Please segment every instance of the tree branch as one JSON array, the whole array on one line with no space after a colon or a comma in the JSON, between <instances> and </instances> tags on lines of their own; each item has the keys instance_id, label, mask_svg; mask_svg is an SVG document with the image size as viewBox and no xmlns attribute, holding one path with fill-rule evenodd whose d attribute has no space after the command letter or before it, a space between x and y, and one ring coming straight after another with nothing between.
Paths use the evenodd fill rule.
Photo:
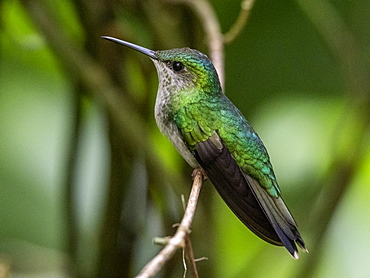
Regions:
<instances>
[{"instance_id":1,"label":"tree branch","mask_svg":"<svg viewBox=\"0 0 370 278\"><path fill-rule=\"evenodd\" d=\"M207 37L207 43L209 50L209 55L211 60L214 65L219 76L220 81L222 88L225 88L224 58L224 53L223 36L221 30L220 24L213 8L210 3L206 0L177 0L177 2L183 2L189 5L194 11L198 16L202 24Z\"/></svg>"},{"instance_id":2,"label":"tree branch","mask_svg":"<svg viewBox=\"0 0 370 278\"><path fill-rule=\"evenodd\" d=\"M240 33L246 24L255 0L244 0L241 4L241 11L235 23L225 35L222 34L220 24L216 14L210 3L206 0L176 0L179 2L183 2L190 6L198 16L202 24L207 37L207 43L209 50L209 55L218 73L221 85L224 90L225 86L224 54L224 43L231 43ZM175 3L177 1L171 0Z\"/></svg>"},{"instance_id":3,"label":"tree branch","mask_svg":"<svg viewBox=\"0 0 370 278\"><path fill-rule=\"evenodd\" d=\"M248 17L249 19L250 12L254 4L255 0L244 0L241 4L241 9L238 17L234 24L230 29L224 36L224 43L227 44L231 43L240 33L243 29L247 23Z\"/></svg>"},{"instance_id":4,"label":"tree branch","mask_svg":"<svg viewBox=\"0 0 370 278\"><path fill-rule=\"evenodd\" d=\"M194 255L192 245L189 234L188 233L185 237L185 246L184 253L187 261L193 274L193 276L194 278L198 278L199 277L196 265L196 261Z\"/></svg>"},{"instance_id":5,"label":"tree branch","mask_svg":"<svg viewBox=\"0 0 370 278\"><path fill-rule=\"evenodd\" d=\"M190 229L194 216L198 199L202 184L203 179L203 175L201 169L194 169L195 176L188 203L182 220L175 234L169 241L167 245L162 249L160 253L155 256L142 270L135 278L146 278L153 277L165 264L174 254L178 248L184 247L185 243L185 237L190 233Z\"/></svg>"}]
</instances>

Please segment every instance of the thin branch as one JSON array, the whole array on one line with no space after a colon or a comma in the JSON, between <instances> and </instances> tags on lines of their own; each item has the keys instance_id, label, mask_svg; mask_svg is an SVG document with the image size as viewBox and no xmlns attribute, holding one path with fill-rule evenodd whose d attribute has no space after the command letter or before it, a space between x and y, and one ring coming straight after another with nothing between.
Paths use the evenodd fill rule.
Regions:
<instances>
[{"instance_id":1,"label":"thin branch","mask_svg":"<svg viewBox=\"0 0 370 278\"><path fill-rule=\"evenodd\" d=\"M250 12L254 4L255 0L244 0L241 4L241 9L238 17L234 24L230 29L224 36L224 43L227 44L231 43L240 33L246 25L250 14Z\"/></svg>"},{"instance_id":2,"label":"thin branch","mask_svg":"<svg viewBox=\"0 0 370 278\"><path fill-rule=\"evenodd\" d=\"M198 278L199 277L196 265L196 261L195 259L191 241L189 234L188 233L185 237L185 246L184 251L186 259L186 261L187 261L194 278Z\"/></svg>"},{"instance_id":3,"label":"thin branch","mask_svg":"<svg viewBox=\"0 0 370 278\"><path fill-rule=\"evenodd\" d=\"M222 88L225 88L224 54L224 43L231 43L240 33L246 24L255 0L244 0L241 4L241 11L235 23L225 35L222 35L220 24L215 12L210 3L206 0L178 0L179 3L181 1L187 4L195 11L202 23L204 30L207 35L207 42L210 54L210 57L218 73Z\"/></svg>"},{"instance_id":4,"label":"thin branch","mask_svg":"<svg viewBox=\"0 0 370 278\"><path fill-rule=\"evenodd\" d=\"M203 179L203 175L201 170L197 169L193 171L195 171L195 176L188 203L182 220L175 234L169 241L167 245L162 249L160 253L153 258L142 270L135 278L146 278L153 277L166 263L174 254L177 249L184 247L185 243L185 237L190 233L190 229L194 216Z\"/></svg>"},{"instance_id":5,"label":"thin branch","mask_svg":"<svg viewBox=\"0 0 370 278\"><path fill-rule=\"evenodd\" d=\"M215 12L211 4L206 0L178 0L172 2L183 2L189 5L194 11L198 16L202 24L207 37L207 43L209 50L209 55L211 60L214 65L219 76L220 81L222 88L225 88L224 58L224 53L223 36L221 30L220 24Z\"/></svg>"}]
</instances>

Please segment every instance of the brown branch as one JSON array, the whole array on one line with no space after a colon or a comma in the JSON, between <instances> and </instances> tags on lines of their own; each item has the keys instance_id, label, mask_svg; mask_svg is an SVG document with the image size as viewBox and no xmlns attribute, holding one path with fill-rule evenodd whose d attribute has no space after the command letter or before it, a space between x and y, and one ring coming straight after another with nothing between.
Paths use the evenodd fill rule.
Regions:
<instances>
[{"instance_id":1,"label":"brown branch","mask_svg":"<svg viewBox=\"0 0 370 278\"><path fill-rule=\"evenodd\" d=\"M230 29L224 36L224 43L227 44L231 43L240 33L243 29L247 23L250 13L251 10L255 1L256 0L244 0L241 4L241 9L238 17L234 24Z\"/></svg>"},{"instance_id":2,"label":"brown branch","mask_svg":"<svg viewBox=\"0 0 370 278\"><path fill-rule=\"evenodd\" d=\"M195 259L193 250L192 245L189 234L188 233L185 237L185 244L184 253L189 266L194 278L198 278L199 277L196 265L196 261Z\"/></svg>"},{"instance_id":3,"label":"brown branch","mask_svg":"<svg viewBox=\"0 0 370 278\"><path fill-rule=\"evenodd\" d=\"M153 277L166 263L174 254L177 249L184 247L185 243L185 237L190 233L190 229L194 216L203 179L203 175L201 170L197 169L193 171L195 171L195 176L188 203L182 220L174 236L170 238L168 244L146 265L136 277L137 278L146 278Z\"/></svg>"},{"instance_id":4,"label":"brown branch","mask_svg":"<svg viewBox=\"0 0 370 278\"><path fill-rule=\"evenodd\" d=\"M209 50L209 55L211 60L214 65L219 76L220 81L222 88L225 88L224 58L224 53L223 36L221 30L220 24L213 8L210 3L206 0L173 0L173 2L181 2L185 3L191 7L198 16L202 24L207 37L207 43Z\"/></svg>"},{"instance_id":5,"label":"brown branch","mask_svg":"<svg viewBox=\"0 0 370 278\"><path fill-rule=\"evenodd\" d=\"M224 43L230 43L238 36L243 28L246 24L255 0L244 0L241 4L241 11L235 23L225 35L222 34L220 24L216 14L210 3L206 0L172 0L172 2L183 2L190 6L198 16L202 24L207 37L207 43L209 51L209 55L218 73L221 85L224 90L225 86L224 54Z\"/></svg>"}]
</instances>

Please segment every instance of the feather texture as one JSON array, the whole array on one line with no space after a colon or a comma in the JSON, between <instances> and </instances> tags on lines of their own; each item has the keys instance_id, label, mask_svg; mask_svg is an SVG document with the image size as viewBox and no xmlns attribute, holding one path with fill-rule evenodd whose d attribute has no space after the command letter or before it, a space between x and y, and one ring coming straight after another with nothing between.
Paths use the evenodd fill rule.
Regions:
<instances>
[{"instance_id":1,"label":"feather texture","mask_svg":"<svg viewBox=\"0 0 370 278\"><path fill-rule=\"evenodd\" d=\"M242 171L226 147L222 144L216 144L213 142L222 142L217 133L205 141L197 143L193 152L198 162L205 171L211 181L225 202L229 207L245 225L257 235L269 243L277 245L284 245L289 252L294 258L298 258L297 249L295 242L300 246L305 249L303 241L297 229L297 225L284 203L281 197L272 197L264 188L259 185L257 181Z\"/></svg>"}]
</instances>

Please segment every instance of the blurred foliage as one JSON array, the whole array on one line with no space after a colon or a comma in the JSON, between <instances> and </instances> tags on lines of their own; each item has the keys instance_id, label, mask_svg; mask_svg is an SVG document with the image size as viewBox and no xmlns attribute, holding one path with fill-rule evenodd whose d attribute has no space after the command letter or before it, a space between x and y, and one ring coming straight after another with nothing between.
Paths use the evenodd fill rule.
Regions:
<instances>
[{"instance_id":1,"label":"blurred foliage","mask_svg":"<svg viewBox=\"0 0 370 278\"><path fill-rule=\"evenodd\" d=\"M170 1L83 1L2 0L0 5L0 271L15 277L133 277L161 248L150 243L153 237L173 234L172 224L179 222L182 215L181 194L188 195L191 182L191 170L156 128L153 115L157 79L154 67L149 59L133 51L102 40L101 35L115 36L156 50L187 46L207 52L203 31L197 18L188 6ZM191 235L195 256L209 258L198 263L200 277L368 277L369 267L370 222L366 220L370 209L370 152L369 147L370 89L370 30L368 26L370 0L321 1L317 0L275 1L257 0L246 28L236 40L226 47L226 93L250 121L262 138L269 151L285 199L297 221L310 252L294 262L284 249L269 245L256 237L236 219L207 182L203 188ZM213 4L224 33L233 24L240 10L239 1L213 0ZM182 277L183 269L180 251L162 272L160 277Z\"/></svg>"}]
</instances>

